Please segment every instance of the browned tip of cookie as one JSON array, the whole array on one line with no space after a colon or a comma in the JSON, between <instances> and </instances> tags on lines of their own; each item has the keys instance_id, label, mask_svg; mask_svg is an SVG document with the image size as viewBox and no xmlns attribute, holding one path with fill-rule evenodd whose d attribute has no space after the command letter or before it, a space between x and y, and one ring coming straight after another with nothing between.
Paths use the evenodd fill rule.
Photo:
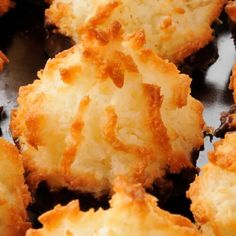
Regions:
<instances>
[{"instance_id":1,"label":"browned tip of cookie","mask_svg":"<svg viewBox=\"0 0 236 236\"><path fill-rule=\"evenodd\" d=\"M145 45L146 41L145 34L143 29L141 29L132 34L126 36L126 40L128 40L132 42L132 47L137 50L141 48Z\"/></svg>"},{"instance_id":2,"label":"browned tip of cookie","mask_svg":"<svg viewBox=\"0 0 236 236\"><path fill-rule=\"evenodd\" d=\"M226 12L230 19L234 22L236 22L236 2L234 1L229 1L226 6L225 9Z\"/></svg>"},{"instance_id":3,"label":"browned tip of cookie","mask_svg":"<svg viewBox=\"0 0 236 236\"><path fill-rule=\"evenodd\" d=\"M106 45L110 42L114 41L115 39L119 39L122 37L123 33L122 25L117 21L115 21L105 30L99 29L95 27L92 26L84 27L78 31L82 34L83 32L83 39L80 39L86 42L90 41L95 40L101 45L105 46Z\"/></svg>"},{"instance_id":4,"label":"browned tip of cookie","mask_svg":"<svg viewBox=\"0 0 236 236\"><path fill-rule=\"evenodd\" d=\"M9 63L9 60L5 54L0 50L0 73L3 69L4 64Z\"/></svg>"}]
</instances>

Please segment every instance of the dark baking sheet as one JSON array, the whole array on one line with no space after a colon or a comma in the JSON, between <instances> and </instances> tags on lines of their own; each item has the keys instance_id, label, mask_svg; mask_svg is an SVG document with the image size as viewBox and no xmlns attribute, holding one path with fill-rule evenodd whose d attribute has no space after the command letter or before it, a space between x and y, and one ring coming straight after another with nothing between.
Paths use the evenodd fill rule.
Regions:
<instances>
[{"instance_id":1,"label":"dark baking sheet","mask_svg":"<svg viewBox=\"0 0 236 236\"><path fill-rule=\"evenodd\" d=\"M225 23L217 27L216 37L213 43L215 44L218 54L218 58L207 70L203 77L197 77L193 75L194 79L192 85L192 95L203 103L205 108L204 113L204 118L207 125L214 128L218 128L220 124L220 114L224 111L228 111L233 103L233 97L232 92L228 89L231 72L234 63L236 59L236 55L233 35L229 29L230 25L227 19L223 17ZM198 163L199 167L203 165L207 162L207 155L208 151L213 149L212 143L214 143L218 138L214 137L211 143L209 137L206 137L204 146L205 146L204 150L200 152ZM195 75L198 75L197 71Z\"/></svg>"},{"instance_id":2,"label":"dark baking sheet","mask_svg":"<svg viewBox=\"0 0 236 236\"><path fill-rule=\"evenodd\" d=\"M0 105L4 106L4 116L1 122L2 135L9 140L11 140L8 124L9 124L9 114L11 109L16 106L16 99L18 90L20 86L25 85L32 82L36 77L38 70L43 67L47 59L44 49L44 44L46 33L43 27L43 7L33 5L23 1L17 1L17 7L13 9L7 14L0 18L0 49L6 54L10 61L9 65L6 65L4 71L0 75Z\"/></svg>"},{"instance_id":3,"label":"dark baking sheet","mask_svg":"<svg viewBox=\"0 0 236 236\"><path fill-rule=\"evenodd\" d=\"M69 40L53 34L51 30L45 29L44 24L44 10L46 6L42 1L25 0L17 1L17 7L13 9L7 14L0 19L0 48L7 56L11 60L0 75L0 103L4 108L0 125L4 137L12 142L9 126L10 110L16 106L16 100L19 87L30 83L37 78L37 70L43 68L49 56L54 54L64 48L68 48L70 44ZM229 78L236 54L233 40L227 18L223 15L222 17L223 23L215 25L216 29L216 36L215 41L195 55L187 59L185 64L180 66L181 70L188 73L193 77L192 90L192 95L204 103L205 108L204 117L207 125L216 128L221 124L219 120L221 111L227 111L233 103L232 93L228 90ZM41 213L48 209L52 208L58 202L65 203L74 198L78 198L77 194L71 194L67 190L63 190L61 194L53 193L49 193L47 187L43 184L41 190L37 192L36 197L37 203L34 207L30 209L31 219L35 218ZM84 209L90 207L107 206L107 200L102 199L100 203L90 196L80 196L80 200L84 203ZM199 153L198 166L201 166L207 162L207 153L212 147L209 137L205 137L205 149ZM184 206L183 202L179 205ZM42 196L50 196L46 198Z\"/></svg>"}]
</instances>

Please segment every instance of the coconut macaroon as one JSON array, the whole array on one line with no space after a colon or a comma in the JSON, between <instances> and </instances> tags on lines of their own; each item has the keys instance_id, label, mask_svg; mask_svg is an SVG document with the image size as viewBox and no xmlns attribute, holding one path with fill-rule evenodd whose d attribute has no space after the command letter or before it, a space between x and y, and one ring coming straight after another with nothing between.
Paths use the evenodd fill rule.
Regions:
<instances>
[{"instance_id":1,"label":"coconut macaroon","mask_svg":"<svg viewBox=\"0 0 236 236\"><path fill-rule=\"evenodd\" d=\"M110 202L111 207L107 210L99 209L95 212L93 208L86 212L80 211L78 201L72 201L66 206L57 206L52 210L43 214L39 217L39 221L43 224L43 228L35 230L31 229L27 231L26 236L45 236L62 235L60 236L77 235L90 236L95 235L100 236L107 235L111 235L115 236L122 235L126 236L133 235L141 236L145 235L168 236L174 235L193 236L200 236L200 234L192 223L186 218L179 215L173 215L157 207L157 199L154 197L146 193L140 184L135 184L131 185L122 179L118 178L115 182L115 193Z\"/></svg>"},{"instance_id":2,"label":"coconut macaroon","mask_svg":"<svg viewBox=\"0 0 236 236\"><path fill-rule=\"evenodd\" d=\"M203 167L200 174L190 188L187 194L192 201L191 209L194 215L196 222L200 225L204 235L214 235L221 236L236 235L236 184L236 133L228 133L223 140L216 142L214 146L215 150L209 153L209 157L210 163Z\"/></svg>"},{"instance_id":3,"label":"coconut macaroon","mask_svg":"<svg viewBox=\"0 0 236 236\"><path fill-rule=\"evenodd\" d=\"M83 31L88 28L96 28L101 31L105 29L115 21L119 21L123 26L126 33L133 33L140 29L144 29L147 39L147 45L155 51L161 57L169 60L175 63L181 62L185 58L204 46L210 42L213 38L211 26L214 21L219 15L223 7L227 0L213 0L209 1L195 0L185 1L187 0L152 0L144 1L138 0L134 1L130 0L102 0L98 1L90 0L52 0L52 4L46 12L46 20L48 24L52 24L58 27L60 33L67 35L77 42L81 39Z\"/></svg>"},{"instance_id":4,"label":"coconut macaroon","mask_svg":"<svg viewBox=\"0 0 236 236\"><path fill-rule=\"evenodd\" d=\"M9 236L24 236L26 231L30 226L30 222L27 222L27 217L26 208L30 201L30 196L27 189L26 185L24 184L23 169L22 160L21 160L17 149L11 144L1 138L0 139L0 202L0 235Z\"/></svg>"},{"instance_id":5,"label":"coconut macaroon","mask_svg":"<svg viewBox=\"0 0 236 236\"><path fill-rule=\"evenodd\" d=\"M73 190L79 190L83 192L91 192L97 195L110 191L114 178L118 175L128 176L132 181L141 183L146 187L150 187L155 180L162 177L166 172L177 173L184 168L192 167L191 158L191 152L200 148L203 143L203 133L202 104L190 96L190 87L191 79L186 75L180 74L175 65L163 60L150 50L144 48L145 38L143 31L139 31L125 40L122 40L122 32L120 24L116 21L108 31L101 34L95 30L90 30L85 41L59 54L53 59L48 61L44 70L39 72L39 79L32 84L20 88L18 100L19 107L12 113L11 128L13 136L19 143L24 160L25 167L29 173L28 178L30 185L35 189L40 181L46 180L51 188L66 187Z\"/></svg>"},{"instance_id":6,"label":"coconut macaroon","mask_svg":"<svg viewBox=\"0 0 236 236\"><path fill-rule=\"evenodd\" d=\"M0 0L0 16L7 12L11 7L13 7L14 4L9 0Z\"/></svg>"}]
</instances>

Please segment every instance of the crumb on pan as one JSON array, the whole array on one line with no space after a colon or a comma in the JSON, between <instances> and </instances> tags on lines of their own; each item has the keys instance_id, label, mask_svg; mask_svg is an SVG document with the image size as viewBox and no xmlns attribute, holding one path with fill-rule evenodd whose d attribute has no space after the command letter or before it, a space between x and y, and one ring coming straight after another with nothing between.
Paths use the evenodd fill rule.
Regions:
<instances>
[{"instance_id":1,"label":"crumb on pan","mask_svg":"<svg viewBox=\"0 0 236 236\"><path fill-rule=\"evenodd\" d=\"M0 138L0 166L1 170L0 175L0 235L9 236L24 236L26 231L30 226L30 224L27 220L27 216L26 209L31 199L27 188L24 182L24 178L23 176L24 172L23 168L22 161L19 154L17 149L11 144L4 140L5 139Z\"/></svg>"},{"instance_id":2,"label":"crumb on pan","mask_svg":"<svg viewBox=\"0 0 236 236\"><path fill-rule=\"evenodd\" d=\"M9 63L9 60L4 53L0 50L0 72L3 70L4 64Z\"/></svg>"},{"instance_id":3,"label":"crumb on pan","mask_svg":"<svg viewBox=\"0 0 236 236\"><path fill-rule=\"evenodd\" d=\"M209 43L213 38L213 31L211 26L220 14L222 9L227 0L192 0L188 1L184 0L154 0L144 1L138 0L134 1L130 0L107 0L103 1L83 0L53 0L51 6L46 11L46 23L55 25L61 33L71 37L77 43L83 36L83 31L89 28L97 28L97 30L103 30L111 25L115 21L119 21L122 25L126 33L133 33L142 28L146 33L148 47L152 48L161 57L176 63L183 61L183 59L192 54Z\"/></svg>"},{"instance_id":4,"label":"crumb on pan","mask_svg":"<svg viewBox=\"0 0 236 236\"><path fill-rule=\"evenodd\" d=\"M197 223L201 228L203 235L224 236L235 235L236 229L236 199L235 201L236 193L236 131L225 135L224 139L219 141L214 144L214 151L209 152L209 159L210 163L206 164L202 169L199 176L196 179L191 185L190 189L187 194L192 202L191 209Z\"/></svg>"},{"instance_id":5,"label":"crumb on pan","mask_svg":"<svg viewBox=\"0 0 236 236\"><path fill-rule=\"evenodd\" d=\"M171 236L177 235L200 236L200 234L192 223L186 218L179 215L171 214L157 207L157 199L146 193L140 184L130 184L122 178L118 178L115 182L115 193L110 202L111 208L104 210L100 208L95 212L93 208L86 212L80 211L78 201L73 201L65 206L58 205L52 210L41 215L39 219L43 226L41 229L31 229L27 231L26 236L46 236L59 235L64 236L81 235L86 236L95 235L99 236L106 235L111 235L115 236L122 235L135 235L139 236L148 235L166 235Z\"/></svg>"},{"instance_id":6,"label":"crumb on pan","mask_svg":"<svg viewBox=\"0 0 236 236\"><path fill-rule=\"evenodd\" d=\"M40 181L46 180L52 188L66 187L72 190L92 193L99 195L110 192L113 181L117 175L125 175L135 182L140 182L146 187L150 187L155 180L162 177L167 171L171 173L178 173L184 168L192 167L191 158L191 151L200 149L203 143L203 132L204 122L202 117L203 105L190 95L190 87L191 79L186 75L180 73L174 64L161 59L149 49L145 48L145 36L143 30L139 31L123 40L121 25L116 21L108 31L100 31L90 28L83 42L59 54L55 58L48 61L44 69L38 73L40 79L29 85L20 88L18 100L19 106L12 114L11 123L11 130L14 138L19 140L25 167L29 173L28 180L34 190Z\"/></svg>"}]
</instances>

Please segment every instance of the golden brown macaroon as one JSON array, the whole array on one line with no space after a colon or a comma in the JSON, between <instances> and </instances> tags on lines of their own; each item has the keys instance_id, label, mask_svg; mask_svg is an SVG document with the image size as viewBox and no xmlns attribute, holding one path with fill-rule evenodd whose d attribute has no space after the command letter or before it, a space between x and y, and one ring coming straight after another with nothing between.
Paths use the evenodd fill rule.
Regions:
<instances>
[{"instance_id":1,"label":"golden brown macaroon","mask_svg":"<svg viewBox=\"0 0 236 236\"><path fill-rule=\"evenodd\" d=\"M138 236L150 235L161 236L176 236L200 236L200 234L192 223L186 218L179 215L175 215L160 209L157 205L157 199L154 197L146 193L140 184L131 185L121 179L117 179L115 186L115 193L110 202L111 207L107 210L100 209L95 212L93 208L86 212L80 211L78 201L72 201L66 206L57 206L52 210L40 216L39 220L44 226L40 229L35 230L31 229L27 231L26 236L76 236L81 235L86 236L90 236L94 235L99 236L103 236L107 235L118 236L122 235L127 236L133 235Z\"/></svg>"},{"instance_id":2,"label":"golden brown macaroon","mask_svg":"<svg viewBox=\"0 0 236 236\"><path fill-rule=\"evenodd\" d=\"M147 39L147 45L155 51L161 57L169 60L175 63L181 62L185 58L206 45L213 39L211 25L218 16L227 0L213 0L209 1L195 0L185 1L187 0L150 0L146 1L136 0L102 0L98 1L90 0L53 0L51 6L46 12L46 20L48 24L52 24L58 27L60 33L67 35L77 42L81 39L84 30L88 28L96 28L103 31L115 21L119 21L122 25L126 33L133 33L140 29L144 29Z\"/></svg>"},{"instance_id":3,"label":"golden brown macaroon","mask_svg":"<svg viewBox=\"0 0 236 236\"><path fill-rule=\"evenodd\" d=\"M27 188L24 182L23 172L24 173L22 162L19 155L18 150L11 144L4 140L5 139L0 138L0 235L7 236L24 236L26 231L30 226L30 222L27 222L27 217L26 208L30 200L30 196Z\"/></svg>"},{"instance_id":4,"label":"golden brown macaroon","mask_svg":"<svg viewBox=\"0 0 236 236\"><path fill-rule=\"evenodd\" d=\"M225 134L225 139L216 142L214 146L215 150L209 153L209 158L210 162L201 170L200 174L192 184L187 194L192 202L191 209L194 215L194 218L201 228L203 235L226 236L230 235L232 236L236 235L236 158L236 132L232 133Z\"/></svg>"},{"instance_id":5,"label":"golden brown macaroon","mask_svg":"<svg viewBox=\"0 0 236 236\"><path fill-rule=\"evenodd\" d=\"M125 175L135 182L140 182L146 187L150 187L155 180L162 177L166 172L177 173L184 168L191 167L191 152L200 148L203 143L203 136L202 131L204 124L202 117L203 106L200 102L191 97L190 92L191 79L177 70L176 66L163 60L150 50L144 47L145 39L143 31L139 31L126 40L122 40L122 32L120 24L116 22L109 31L102 34L94 30L88 32L86 40L81 44L59 54L55 58L48 61L44 70L39 72L39 79L30 85L21 87L18 99L19 107L12 113L11 126L13 137L18 140L24 160L25 167L29 173L28 178L30 185L35 189L40 181L46 180L51 188L67 187L72 190L95 193L95 196L110 191L114 178L119 175Z\"/></svg>"},{"instance_id":6,"label":"golden brown macaroon","mask_svg":"<svg viewBox=\"0 0 236 236\"><path fill-rule=\"evenodd\" d=\"M229 17L232 21L236 23L236 2L235 0L233 1L229 1L226 6L225 9L226 12Z\"/></svg>"},{"instance_id":7,"label":"golden brown macaroon","mask_svg":"<svg viewBox=\"0 0 236 236\"><path fill-rule=\"evenodd\" d=\"M7 12L7 10L8 12L10 8L14 6L13 2L12 2L9 0L0 0L0 16Z\"/></svg>"}]
</instances>

